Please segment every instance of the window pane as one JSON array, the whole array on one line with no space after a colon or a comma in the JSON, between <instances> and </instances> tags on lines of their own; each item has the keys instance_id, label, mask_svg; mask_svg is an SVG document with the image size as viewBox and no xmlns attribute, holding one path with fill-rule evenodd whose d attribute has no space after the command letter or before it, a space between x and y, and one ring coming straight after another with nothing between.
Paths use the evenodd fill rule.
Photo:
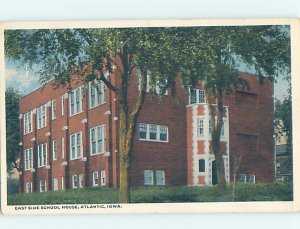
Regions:
<instances>
[{"instance_id":1,"label":"window pane","mask_svg":"<svg viewBox=\"0 0 300 229\"><path fill-rule=\"evenodd\" d=\"M71 135L71 157L72 159L75 158L75 135Z\"/></svg>"},{"instance_id":2,"label":"window pane","mask_svg":"<svg viewBox=\"0 0 300 229\"><path fill-rule=\"evenodd\" d=\"M140 124L139 127L139 138L142 139L146 139L147 131L147 125L145 124Z\"/></svg>"},{"instance_id":3,"label":"window pane","mask_svg":"<svg viewBox=\"0 0 300 229\"><path fill-rule=\"evenodd\" d=\"M199 172L205 172L205 160L204 159L200 159L199 162Z\"/></svg>"},{"instance_id":4,"label":"window pane","mask_svg":"<svg viewBox=\"0 0 300 229\"><path fill-rule=\"evenodd\" d=\"M202 119L198 119L198 135L203 135L204 133L204 120Z\"/></svg>"},{"instance_id":5,"label":"window pane","mask_svg":"<svg viewBox=\"0 0 300 229\"><path fill-rule=\"evenodd\" d=\"M80 157L81 155L81 133L79 133L76 135L76 139L77 153L77 157Z\"/></svg>"},{"instance_id":6,"label":"window pane","mask_svg":"<svg viewBox=\"0 0 300 229\"><path fill-rule=\"evenodd\" d=\"M197 95L196 94L197 90L192 88L190 90L190 103L192 104L197 103Z\"/></svg>"},{"instance_id":7,"label":"window pane","mask_svg":"<svg viewBox=\"0 0 300 229\"><path fill-rule=\"evenodd\" d=\"M153 185L153 171L151 170L144 170L144 184L147 185Z\"/></svg>"},{"instance_id":8,"label":"window pane","mask_svg":"<svg viewBox=\"0 0 300 229\"><path fill-rule=\"evenodd\" d=\"M150 129L150 139L152 140L156 140L157 138L157 125L149 125Z\"/></svg>"},{"instance_id":9,"label":"window pane","mask_svg":"<svg viewBox=\"0 0 300 229\"><path fill-rule=\"evenodd\" d=\"M244 174L240 174L239 179L240 182L245 183L246 179L246 175Z\"/></svg>"},{"instance_id":10,"label":"window pane","mask_svg":"<svg viewBox=\"0 0 300 229\"><path fill-rule=\"evenodd\" d=\"M159 185L165 185L165 175L164 171L160 170L157 170L156 173L156 184Z\"/></svg>"},{"instance_id":11,"label":"window pane","mask_svg":"<svg viewBox=\"0 0 300 229\"><path fill-rule=\"evenodd\" d=\"M46 165L46 146L44 143L43 148L43 165Z\"/></svg>"},{"instance_id":12,"label":"window pane","mask_svg":"<svg viewBox=\"0 0 300 229\"><path fill-rule=\"evenodd\" d=\"M103 90L102 83L100 82L98 82L96 89L97 87L97 95L98 105L103 103L103 93L102 88Z\"/></svg>"},{"instance_id":13,"label":"window pane","mask_svg":"<svg viewBox=\"0 0 300 229\"><path fill-rule=\"evenodd\" d=\"M163 141L167 141L167 127L165 126L160 126L160 140Z\"/></svg>"},{"instance_id":14,"label":"window pane","mask_svg":"<svg viewBox=\"0 0 300 229\"><path fill-rule=\"evenodd\" d=\"M98 140L97 145L98 143L98 151L99 153L104 151L104 146L103 142L104 144L103 137L103 127L101 126L100 125L97 129L97 134Z\"/></svg>"},{"instance_id":15,"label":"window pane","mask_svg":"<svg viewBox=\"0 0 300 229\"><path fill-rule=\"evenodd\" d=\"M205 103L206 102L205 95L205 91L203 90L199 90L199 103Z\"/></svg>"}]
</instances>

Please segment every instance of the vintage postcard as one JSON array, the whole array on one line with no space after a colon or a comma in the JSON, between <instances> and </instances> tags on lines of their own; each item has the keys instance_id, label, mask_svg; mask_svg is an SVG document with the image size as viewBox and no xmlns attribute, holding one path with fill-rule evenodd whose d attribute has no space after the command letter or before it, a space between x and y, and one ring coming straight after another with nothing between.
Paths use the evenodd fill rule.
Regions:
<instances>
[{"instance_id":1,"label":"vintage postcard","mask_svg":"<svg viewBox=\"0 0 300 229\"><path fill-rule=\"evenodd\" d=\"M1 211L5 214L51 214L217 212L286 212L299 210L300 156L295 154L300 148L295 144L299 138L299 122L296 117L299 113L300 92L298 88L300 81L300 22L296 19L198 20L121 21L2 23L1 28L1 151Z\"/></svg>"}]
</instances>

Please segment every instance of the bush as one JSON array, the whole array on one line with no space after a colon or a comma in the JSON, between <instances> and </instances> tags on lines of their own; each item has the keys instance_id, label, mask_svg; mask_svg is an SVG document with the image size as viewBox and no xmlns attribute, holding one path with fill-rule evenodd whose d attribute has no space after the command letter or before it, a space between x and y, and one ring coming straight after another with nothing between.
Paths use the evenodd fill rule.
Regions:
<instances>
[{"instance_id":1,"label":"bush","mask_svg":"<svg viewBox=\"0 0 300 229\"><path fill-rule=\"evenodd\" d=\"M232 186L229 186L228 189L221 193L217 186L207 187L190 187L184 186L180 187L152 186L146 187L135 187L131 189L131 203L172 203L195 202L228 202L232 201ZM8 194L8 205L35 205L58 204L107 204L118 203L118 190L110 188L88 188L76 190L39 193L19 194ZM289 183L277 183L273 184L237 184L235 191L235 201L288 201L293 200L293 186Z\"/></svg>"}]
</instances>

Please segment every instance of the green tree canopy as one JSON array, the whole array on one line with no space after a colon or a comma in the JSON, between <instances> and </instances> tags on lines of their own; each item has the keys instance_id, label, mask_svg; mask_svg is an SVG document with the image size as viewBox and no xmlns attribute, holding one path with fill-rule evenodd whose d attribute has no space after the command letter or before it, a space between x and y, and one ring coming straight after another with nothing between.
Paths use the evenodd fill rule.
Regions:
<instances>
[{"instance_id":1,"label":"green tree canopy","mask_svg":"<svg viewBox=\"0 0 300 229\"><path fill-rule=\"evenodd\" d=\"M19 171L20 171L20 165L18 160L20 155L19 154L19 144L20 140L19 125L19 100L21 99L22 95L18 90L12 87L8 87L5 92L6 118L6 144L7 172L11 172L11 170L15 168Z\"/></svg>"}]
</instances>

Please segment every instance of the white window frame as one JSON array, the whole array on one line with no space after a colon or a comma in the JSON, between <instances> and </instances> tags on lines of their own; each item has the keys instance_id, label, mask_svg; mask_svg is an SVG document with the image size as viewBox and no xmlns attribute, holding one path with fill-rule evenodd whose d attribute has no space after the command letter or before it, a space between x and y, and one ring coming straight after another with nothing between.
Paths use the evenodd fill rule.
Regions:
<instances>
[{"instance_id":1,"label":"white window frame","mask_svg":"<svg viewBox=\"0 0 300 229\"><path fill-rule=\"evenodd\" d=\"M205 90L201 89L194 88L190 88L189 91L189 104L205 104L206 103ZM196 94L196 102L194 102L192 103L191 98L192 90L195 90Z\"/></svg>"},{"instance_id":2,"label":"white window frame","mask_svg":"<svg viewBox=\"0 0 300 229\"><path fill-rule=\"evenodd\" d=\"M72 189L77 189L78 187L78 176L76 175L72 175ZM75 182L76 179L76 184Z\"/></svg>"},{"instance_id":3,"label":"white window frame","mask_svg":"<svg viewBox=\"0 0 300 229\"><path fill-rule=\"evenodd\" d=\"M155 87L155 91L156 95L160 95L160 85L151 85L153 87L150 87L150 79L151 76L148 72L147 77L146 88L146 92L154 91L152 89L152 88L154 89ZM138 89L140 92L141 88L141 79L139 76L138 81ZM165 96L169 95L168 94L168 89L166 89L164 95ZM167 84L167 80L165 83ZM159 82L157 83L159 84Z\"/></svg>"},{"instance_id":4,"label":"white window frame","mask_svg":"<svg viewBox=\"0 0 300 229\"><path fill-rule=\"evenodd\" d=\"M31 148L27 148L29 149L25 149L24 152L24 165L25 171L30 170L33 168L33 149Z\"/></svg>"},{"instance_id":5,"label":"white window frame","mask_svg":"<svg viewBox=\"0 0 300 229\"><path fill-rule=\"evenodd\" d=\"M163 170L156 170L155 173L156 181L156 185L160 186L164 186L165 184L165 171ZM162 183L158 183L158 174L161 173L162 174L162 178L163 182Z\"/></svg>"},{"instance_id":6,"label":"white window frame","mask_svg":"<svg viewBox=\"0 0 300 229\"><path fill-rule=\"evenodd\" d=\"M24 135L25 135L32 132L32 111L29 112L23 115L23 121L24 131Z\"/></svg>"},{"instance_id":7,"label":"white window frame","mask_svg":"<svg viewBox=\"0 0 300 229\"><path fill-rule=\"evenodd\" d=\"M70 135L70 151L69 149L70 156L70 160L72 160L81 159L83 156L83 152L82 135L82 131L75 133ZM73 150L72 143L72 136L75 136L75 155L73 158L72 153L72 148ZM78 135L80 135L80 143L78 146L77 138ZM79 145L80 147L80 152L78 152L78 147Z\"/></svg>"},{"instance_id":8,"label":"white window frame","mask_svg":"<svg viewBox=\"0 0 300 229\"><path fill-rule=\"evenodd\" d=\"M65 148L64 137L62 137L61 140L61 150L62 156L61 154L63 160L65 156Z\"/></svg>"},{"instance_id":9,"label":"white window frame","mask_svg":"<svg viewBox=\"0 0 300 229\"><path fill-rule=\"evenodd\" d=\"M139 123L139 140L144 141L160 142L164 143L168 143L169 141L169 135L168 126L164 125L150 124L143 123ZM146 125L147 127L147 131L145 140L144 138L140 138L140 127L142 125ZM154 127L155 125L156 127L156 139L150 139L150 126ZM160 137L160 133L161 127L166 128L166 136L167 134L166 140L161 140Z\"/></svg>"},{"instance_id":10,"label":"white window frame","mask_svg":"<svg viewBox=\"0 0 300 229\"><path fill-rule=\"evenodd\" d=\"M252 184L256 183L255 178L255 174L246 174L246 183L254 183ZM253 176L253 182L249 182L248 180L248 176L249 177L252 176Z\"/></svg>"},{"instance_id":11,"label":"white window frame","mask_svg":"<svg viewBox=\"0 0 300 229\"><path fill-rule=\"evenodd\" d=\"M106 101L105 96L106 92L106 88L105 84L101 81L97 81L99 82L89 82L89 109L90 109L94 108L103 104L105 104ZM94 92L95 99L95 103L93 106L92 101L92 91ZM102 101L99 101L99 97L98 94L102 94ZM100 92L102 93L98 93L98 85L100 85Z\"/></svg>"},{"instance_id":12,"label":"white window frame","mask_svg":"<svg viewBox=\"0 0 300 229\"><path fill-rule=\"evenodd\" d=\"M56 118L56 110L57 112L56 100L52 100L51 103L51 116L52 120L55 120Z\"/></svg>"},{"instance_id":13,"label":"white window frame","mask_svg":"<svg viewBox=\"0 0 300 229\"><path fill-rule=\"evenodd\" d=\"M61 98L61 116L64 116L64 95L62 95Z\"/></svg>"},{"instance_id":14,"label":"white window frame","mask_svg":"<svg viewBox=\"0 0 300 229\"><path fill-rule=\"evenodd\" d=\"M64 177L61 177L61 190L64 190Z\"/></svg>"},{"instance_id":15,"label":"white window frame","mask_svg":"<svg viewBox=\"0 0 300 229\"><path fill-rule=\"evenodd\" d=\"M45 104L37 108L37 129L41 129L47 126L47 104ZM44 112L44 117L43 115Z\"/></svg>"},{"instance_id":16,"label":"white window frame","mask_svg":"<svg viewBox=\"0 0 300 229\"><path fill-rule=\"evenodd\" d=\"M200 136L204 136L205 135L204 120L204 119L199 118L197 122L197 135ZM202 130L202 133L200 133L200 130Z\"/></svg>"},{"instance_id":17,"label":"white window frame","mask_svg":"<svg viewBox=\"0 0 300 229\"><path fill-rule=\"evenodd\" d=\"M40 192L47 192L47 184L46 180L40 180L39 184L40 188ZM44 181L44 191L42 188L42 184Z\"/></svg>"},{"instance_id":18,"label":"white window frame","mask_svg":"<svg viewBox=\"0 0 300 229\"><path fill-rule=\"evenodd\" d=\"M93 174L92 178L93 176L93 187L95 187L99 185L99 175L98 171L94 171Z\"/></svg>"},{"instance_id":19,"label":"white window frame","mask_svg":"<svg viewBox=\"0 0 300 229\"><path fill-rule=\"evenodd\" d=\"M105 153L106 136L105 125L106 124L102 124L95 127L90 128L90 154L91 156L99 154L101 154ZM98 132L98 128L101 128L102 130L102 140L103 148L102 146L103 151L100 151L98 150L100 138L99 140L98 136L99 138ZM93 144L95 144L96 150L97 151L93 153ZM95 134L95 138L93 142L93 139L92 134L93 130Z\"/></svg>"},{"instance_id":20,"label":"white window frame","mask_svg":"<svg viewBox=\"0 0 300 229\"><path fill-rule=\"evenodd\" d=\"M53 179L53 191L58 191L58 178L56 177L54 178Z\"/></svg>"},{"instance_id":21,"label":"white window frame","mask_svg":"<svg viewBox=\"0 0 300 229\"><path fill-rule=\"evenodd\" d=\"M144 185L154 185L154 175L153 170L144 170ZM151 180L150 182L146 182L146 173L148 173L149 171L150 176L148 177L152 179Z\"/></svg>"},{"instance_id":22,"label":"white window frame","mask_svg":"<svg viewBox=\"0 0 300 229\"><path fill-rule=\"evenodd\" d=\"M28 183L30 182L26 183L25 188L25 193L32 193L32 182Z\"/></svg>"},{"instance_id":23,"label":"white window frame","mask_svg":"<svg viewBox=\"0 0 300 229\"><path fill-rule=\"evenodd\" d=\"M83 182L84 184L84 178L83 174L79 174L78 177L78 184L79 188L83 188L84 187Z\"/></svg>"},{"instance_id":24,"label":"white window frame","mask_svg":"<svg viewBox=\"0 0 300 229\"><path fill-rule=\"evenodd\" d=\"M83 101L82 94L82 86L81 86L72 90L72 91L69 95L69 115L70 117L78 114L82 112L83 111L82 106L82 99ZM77 101L76 94L78 90L79 92L79 103L77 103ZM74 104L74 110L72 113L72 104Z\"/></svg>"},{"instance_id":25,"label":"white window frame","mask_svg":"<svg viewBox=\"0 0 300 229\"><path fill-rule=\"evenodd\" d=\"M57 150L57 140L53 140L52 143L52 160L57 160L57 155L58 157Z\"/></svg>"},{"instance_id":26,"label":"white window frame","mask_svg":"<svg viewBox=\"0 0 300 229\"><path fill-rule=\"evenodd\" d=\"M38 167L41 168L39 167L43 167L47 166L47 143L43 143L43 144L38 145ZM42 148L42 152L40 152L40 147ZM45 149L45 155L44 152L44 147ZM42 161L42 163L39 162ZM40 159L41 157L41 161Z\"/></svg>"},{"instance_id":27,"label":"white window frame","mask_svg":"<svg viewBox=\"0 0 300 229\"><path fill-rule=\"evenodd\" d=\"M239 182L242 183L246 183L247 182L246 178L246 174L239 174ZM244 181L241 181L241 176L245 177L244 178Z\"/></svg>"},{"instance_id":28,"label":"white window frame","mask_svg":"<svg viewBox=\"0 0 300 229\"><path fill-rule=\"evenodd\" d=\"M106 184L106 171L104 170L100 170L100 184L101 186L105 186Z\"/></svg>"}]
</instances>

